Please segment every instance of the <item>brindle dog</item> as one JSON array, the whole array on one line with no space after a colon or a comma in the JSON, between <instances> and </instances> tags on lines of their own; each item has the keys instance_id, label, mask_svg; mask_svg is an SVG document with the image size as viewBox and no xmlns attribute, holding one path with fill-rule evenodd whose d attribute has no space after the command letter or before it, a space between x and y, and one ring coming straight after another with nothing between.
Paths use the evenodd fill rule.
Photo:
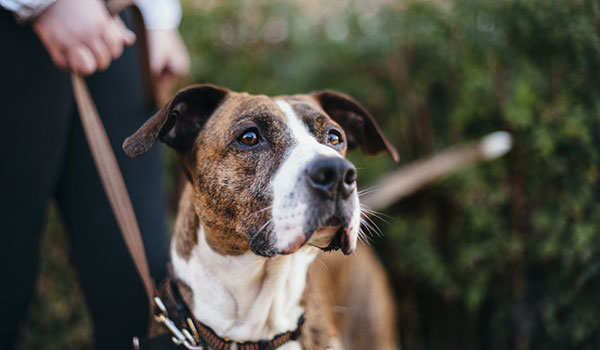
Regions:
<instances>
[{"instance_id":1,"label":"brindle dog","mask_svg":"<svg viewBox=\"0 0 600 350\"><path fill-rule=\"evenodd\" d=\"M372 117L358 102L343 94L325 91L302 95L271 97L234 92L211 85L195 85L180 91L124 143L124 151L133 157L143 154L159 139L174 149L189 181L182 195L171 250L173 273L185 301L195 317L221 337L243 342L265 340L294 329L302 313L306 320L300 339L284 343L279 349L396 349L394 306L383 269L368 249L357 244L361 212L356 186L356 169L345 157L347 152L361 147L368 155L386 150L397 160L396 151L383 135ZM357 250L352 257L318 252L340 250L347 256Z\"/></svg>"}]
</instances>

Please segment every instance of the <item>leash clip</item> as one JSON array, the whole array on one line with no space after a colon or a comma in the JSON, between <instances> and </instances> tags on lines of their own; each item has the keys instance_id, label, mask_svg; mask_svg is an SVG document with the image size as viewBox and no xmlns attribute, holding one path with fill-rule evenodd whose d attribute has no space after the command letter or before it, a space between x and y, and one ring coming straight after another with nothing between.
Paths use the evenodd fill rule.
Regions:
<instances>
[{"instance_id":1,"label":"leash clip","mask_svg":"<svg viewBox=\"0 0 600 350\"><path fill-rule=\"evenodd\" d=\"M201 345L197 344L196 341L188 329L184 328L179 329L175 323L168 316L168 312L161 299L158 296L154 297L154 301L160 311L159 315L155 315L155 320L159 323L165 326L173 335L171 339L173 343L179 346L182 345L187 349L192 350L209 350L211 349L206 349ZM193 333L196 334L195 328Z\"/></svg>"}]
</instances>

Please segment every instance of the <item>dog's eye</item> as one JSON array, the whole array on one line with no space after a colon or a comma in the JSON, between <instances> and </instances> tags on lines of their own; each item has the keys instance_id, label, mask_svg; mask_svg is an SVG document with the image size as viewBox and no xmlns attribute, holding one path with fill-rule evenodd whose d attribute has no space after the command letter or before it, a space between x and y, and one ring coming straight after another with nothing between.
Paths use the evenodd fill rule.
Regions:
<instances>
[{"instance_id":1,"label":"dog's eye","mask_svg":"<svg viewBox=\"0 0 600 350\"><path fill-rule=\"evenodd\" d=\"M244 131L244 132L240 137L238 140L240 143L246 146L253 146L257 144L259 140L259 138L258 133L256 129L251 129Z\"/></svg>"},{"instance_id":2,"label":"dog's eye","mask_svg":"<svg viewBox=\"0 0 600 350\"><path fill-rule=\"evenodd\" d=\"M326 138L326 142L334 147L337 146L343 142L342 137L339 131L334 129L332 129L328 131Z\"/></svg>"}]
</instances>

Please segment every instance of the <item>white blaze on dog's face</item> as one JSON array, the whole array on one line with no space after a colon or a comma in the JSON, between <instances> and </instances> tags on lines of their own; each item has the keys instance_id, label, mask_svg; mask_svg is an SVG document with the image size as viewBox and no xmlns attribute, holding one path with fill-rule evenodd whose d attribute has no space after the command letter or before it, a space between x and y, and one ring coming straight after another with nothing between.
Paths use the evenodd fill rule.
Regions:
<instances>
[{"instance_id":1,"label":"white blaze on dog's face","mask_svg":"<svg viewBox=\"0 0 600 350\"><path fill-rule=\"evenodd\" d=\"M341 127L322 112L304 103L290 103L283 99L277 99L276 103L284 114L289 135L292 141L283 161L273 180L272 228L275 235L272 243L277 253L288 254L296 251L307 242L324 249L342 249L346 255L355 250L360 221L360 208L355 183L356 171L352 164L344 159L347 147L344 133Z\"/></svg>"}]
</instances>

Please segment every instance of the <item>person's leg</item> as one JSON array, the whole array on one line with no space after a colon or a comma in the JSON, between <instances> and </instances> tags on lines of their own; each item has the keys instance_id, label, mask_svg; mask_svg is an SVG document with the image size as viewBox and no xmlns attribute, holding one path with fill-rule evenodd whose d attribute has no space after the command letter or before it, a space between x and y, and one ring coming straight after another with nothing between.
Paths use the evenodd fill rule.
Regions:
<instances>
[{"instance_id":1,"label":"person's leg","mask_svg":"<svg viewBox=\"0 0 600 350\"><path fill-rule=\"evenodd\" d=\"M131 348L131 336L144 334L148 323L147 300L141 282L127 251L102 187L78 118L74 117L72 123L65 163L57 193L57 199L71 239L74 260L80 281L93 317L97 349L112 349ZM158 147L142 157L130 160L121 149L122 141L137 129L152 113L142 97L136 47L125 49L123 56L111 64L107 71L98 73L87 79L90 90L106 129L130 194L143 237L151 271L157 282L165 276L167 257L167 238L165 234L163 194L161 183L160 153Z\"/></svg>"},{"instance_id":2,"label":"person's leg","mask_svg":"<svg viewBox=\"0 0 600 350\"><path fill-rule=\"evenodd\" d=\"M0 129L2 133L0 140L0 245L0 349L11 349L15 345L18 323L23 316L33 291L39 256L39 235L48 198L54 190L58 171L65 145L65 138L72 101L70 83L67 74L55 68L45 50L29 27L18 26L8 11L0 10L0 104Z\"/></svg>"}]
</instances>

